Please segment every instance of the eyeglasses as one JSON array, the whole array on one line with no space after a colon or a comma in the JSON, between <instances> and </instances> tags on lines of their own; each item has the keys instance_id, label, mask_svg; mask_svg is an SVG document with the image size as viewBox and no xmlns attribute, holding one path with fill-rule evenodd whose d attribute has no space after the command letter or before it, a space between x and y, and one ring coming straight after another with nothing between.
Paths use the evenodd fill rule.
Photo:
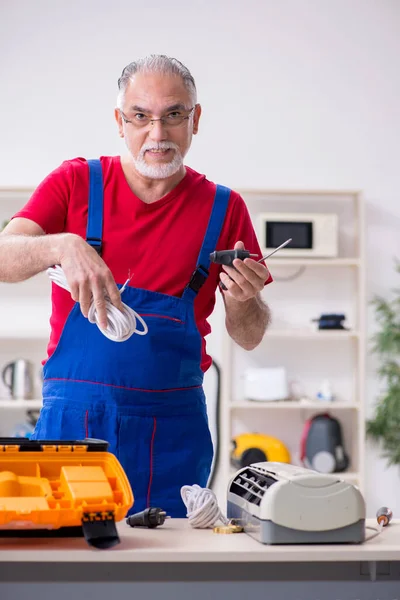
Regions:
<instances>
[{"instance_id":1,"label":"eyeglasses","mask_svg":"<svg viewBox=\"0 0 400 600\"><path fill-rule=\"evenodd\" d=\"M150 124L152 124L157 121L160 121L162 125L169 127L175 127L181 125L184 121L189 119L196 106L194 106L189 111L183 110L175 110L159 118L155 119L146 114L141 112L137 112L133 115L132 119L128 119L124 113L119 108L119 111L125 123L129 123L138 128L143 128Z\"/></svg>"}]
</instances>

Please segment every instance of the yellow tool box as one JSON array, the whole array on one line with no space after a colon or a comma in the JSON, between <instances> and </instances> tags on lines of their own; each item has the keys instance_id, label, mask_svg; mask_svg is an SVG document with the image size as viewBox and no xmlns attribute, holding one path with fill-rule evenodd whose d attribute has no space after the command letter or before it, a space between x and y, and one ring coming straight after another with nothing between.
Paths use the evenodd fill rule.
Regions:
<instances>
[{"instance_id":1,"label":"yellow tool box","mask_svg":"<svg viewBox=\"0 0 400 600\"><path fill-rule=\"evenodd\" d=\"M49 535L54 536L84 535L89 545L99 548L108 548L120 542L115 522L123 520L134 501L131 486L121 465L115 456L107 451L108 443L102 440L87 439L80 441L37 441L21 438L0 438L0 537Z\"/></svg>"}]
</instances>

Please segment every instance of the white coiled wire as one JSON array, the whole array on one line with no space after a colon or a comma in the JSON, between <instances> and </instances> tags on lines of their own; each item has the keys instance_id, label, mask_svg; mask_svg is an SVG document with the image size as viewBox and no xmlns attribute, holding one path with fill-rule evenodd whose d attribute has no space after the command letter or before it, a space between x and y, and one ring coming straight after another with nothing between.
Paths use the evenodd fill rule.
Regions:
<instances>
[{"instance_id":1,"label":"white coiled wire","mask_svg":"<svg viewBox=\"0 0 400 600\"><path fill-rule=\"evenodd\" d=\"M186 485L181 488L181 497L187 509L187 515L190 525L194 528L212 528L219 520L226 526L229 522L228 518L224 517L218 505L217 499L213 491L207 488L202 488L198 484L193 485Z\"/></svg>"},{"instance_id":2,"label":"white coiled wire","mask_svg":"<svg viewBox=\"0 0 400 600\"><path fill-rule=\"evenodd\" d=\"M135 333L139 335L146 335L148 331L147 325L143 318L126 304L122 303L122 311L118 310L106 297L106 309L108 325L106 329L101 328L98 319L97 311L93 301L91 303L88 314L88 319L90 323L96 324L99 329L108 339L118 342L122 342L128 339ZM62 268L58 264L54 267L47 269L47 273L50 279L57 285L70 292L71 291ZM143 329L139 331L136 327L138 320L142 325ZM129 278L120 290L120 295L123 292L129 280Z\"/></svg>"}]
</instances>

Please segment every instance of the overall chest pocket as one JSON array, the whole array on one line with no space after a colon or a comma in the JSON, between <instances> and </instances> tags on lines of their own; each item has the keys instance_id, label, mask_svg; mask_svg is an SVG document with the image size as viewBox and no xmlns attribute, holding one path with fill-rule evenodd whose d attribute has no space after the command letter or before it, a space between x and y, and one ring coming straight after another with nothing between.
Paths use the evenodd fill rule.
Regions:
<instances>
[{"instance_id":1,"label":"overall chest pocket","mask_svg":"<svg viewBox=\"0 0 400 600\"><path fill-rule=\"evenodd\" d=\"M118 353L118 374L120 385L133 388L147 390L158 390L185 387L184 382L180 381L181 364L187 352L186 345L186 330L187 324L183 319L160 312L137 311L147 324L148 330L146 335L133 335L124 343L113 343L116 348L108 349L113 353Z\"/></svg>"}]
</instances>

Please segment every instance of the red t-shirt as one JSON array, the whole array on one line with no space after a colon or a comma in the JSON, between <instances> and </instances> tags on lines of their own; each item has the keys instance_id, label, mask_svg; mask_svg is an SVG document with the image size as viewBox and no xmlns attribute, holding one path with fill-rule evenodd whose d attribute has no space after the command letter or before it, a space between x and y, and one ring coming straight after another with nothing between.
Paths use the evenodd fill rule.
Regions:
<instances>
[{"instance_id":1,"label":"red t-shirt","mask_svg":"<svg viewBox=\"0 0 400 600\"><path fill-rule=\"evenodd\" d=\"M133 274L130 285L140 288L180 297L194 270L206 230L215 193L216 186L202 175L187 167L185 177L173 190L156 202L145 204L131 191L123 172L119 156L111 157L101 157L104 193L103 236L103 250L102 257L112 272L116 282L122 284L128 277L128 273ZM71 232L86 238L89 172L86 160L81 157L65 161L42 181L26 204L14 217L22 217L34 221L48 234ZM226 217L216 249L232 249L236 241L241 240L249 251L261 257L260 250L247 208L239 194L231 192ZM212 312L215 302L215 292L218 285L220 266L212 263L209 276L195 300L195 318L203 342L201 367L205 372L211 363L211 358L207 355L204 337L211 332L207 319ZM52 296L51 333L47 351L49 357L56 347L66 320L74 304L70 294L57 285L53 285Z\"/></svg>"}]
</instances>

